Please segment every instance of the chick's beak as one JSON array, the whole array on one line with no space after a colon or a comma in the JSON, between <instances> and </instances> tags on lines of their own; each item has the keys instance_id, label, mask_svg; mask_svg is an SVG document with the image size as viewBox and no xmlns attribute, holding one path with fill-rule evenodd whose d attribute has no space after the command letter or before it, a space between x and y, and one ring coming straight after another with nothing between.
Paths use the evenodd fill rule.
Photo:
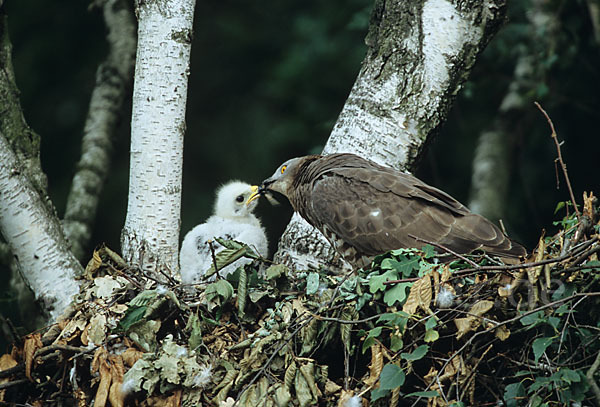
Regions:
<instances>
[{"instance_id":1,"label":"chick's beak","mask_svg":"<svg viewBox=\"0 0 600 407\"><path fill-rule=\"evenodd\" d=\"M248 205L255 200L259 198L262 192L258 185L254 185L250 187L252 192L246 201L246 205Z\"/></svg>"}]
</instances>

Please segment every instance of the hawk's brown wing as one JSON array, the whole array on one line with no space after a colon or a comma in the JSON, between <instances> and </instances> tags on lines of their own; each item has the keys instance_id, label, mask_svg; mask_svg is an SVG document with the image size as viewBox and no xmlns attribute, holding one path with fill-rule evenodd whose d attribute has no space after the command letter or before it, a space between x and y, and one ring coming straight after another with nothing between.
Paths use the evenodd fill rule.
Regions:
<instances>
[{"instance_id":1,"label":"hawk's brown wing","mask_svg":"<svg viewBox=\"0 0 600 407\"><path fill-rule=\"evenodd\" d=\"M430 186L411 176L368 162L364 169L358 166L331 168L323 173L302 193L309 193L307 216L310 222L322 229L324 225L339 238L356 249L360 255L371 256L393 249L404 247L420 247L424 244L415 240L410 235L441 244L458 253L467 253L479 247L495 254L517 257L526 253L522 247L514 244L494 225L483 217L472 213L464 206L444 192Z\"/></svg>"}]
</instances>

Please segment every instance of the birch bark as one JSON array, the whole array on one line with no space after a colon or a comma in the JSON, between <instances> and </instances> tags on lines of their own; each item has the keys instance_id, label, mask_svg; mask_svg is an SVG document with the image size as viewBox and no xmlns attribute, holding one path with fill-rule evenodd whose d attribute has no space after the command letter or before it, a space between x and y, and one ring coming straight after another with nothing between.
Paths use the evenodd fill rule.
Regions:
<instances>
[{"instance_id":1,"label":"birch bark","mask_svg":"<svg viewBox=\"0 0 600 407\"><path fill-rule=\"evenodd\" d=\"M378 0L375 4L366 41L368 48L361 70L322 153L352 152L386 165L403 170L413 169L424 147L444 120L455 96L466 79L477 57L505 19L505 0L483 0L468 2L453 0L428 0L421 2L394 0ZM339 261L333 260L333 251L322 235L295 214L281 239L275 260L298 270L324 263L340 266Z\"/></svg>"},{"instance_id":2,"label":"birch bark","mask_svg":"<svg viewBox=\"0 0 600 407\"><path fill-rule=\"evenodd\" d=\"M171 274L177 270L182 171L183 142L193 18L195 0L172 0L168 1L150 0L138 0L135 5L138 18L138 43L134 81L128 206L126 219L121 239L123 255L129 263L152 273L163 267Z\"/></svg>"},{"instance_id":3,"label":"birch bark","mask_svg":"<svg viewBox=\"0 0 600 407\"><path fill-rule=\"evenodd\" d=\"M70 251L64 238L61 226L56 216L45 204L24 172L23 168L4 135L0 133L0 231L8 243L22 273L23 278L45 310L49 313L52 321L59 317L70 303L73 295L77 293L79 288L75 278L76 273L82 272L81 266Z\"/></svg>"},{"instance_id":4,"label":"birch bark","mask_svg":"<svg viewBox=\"0 0 600 407\"><path fill-rule=\"evenodd\" d=\"M123 105L131 86L136 44L135 27L132 13L125 0L107 0L102 5L104 20L108 30L107 40L110 48L105 62L100 65L96 74L96 85L92 93L82 141L82 151L72 183L67 202L63 226L73 252L79 260L83 260L90 241L100 195L110 167L115 129L123 115Z\"/></svg>"}]
</instances>

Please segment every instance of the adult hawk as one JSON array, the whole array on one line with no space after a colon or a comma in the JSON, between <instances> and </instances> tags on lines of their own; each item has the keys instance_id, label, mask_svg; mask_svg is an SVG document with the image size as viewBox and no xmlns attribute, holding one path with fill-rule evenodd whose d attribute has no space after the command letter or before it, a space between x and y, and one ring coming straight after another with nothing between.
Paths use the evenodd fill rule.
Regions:
<instances>
[{"instance_id":1,"label":"adult hawk","mask_svg":"<svg viewBox=\"0 0 600 407\"><path fill-rule=\"evenodd\" d=\"M386 167L352 154L332 154L327 156L313 155L290 159L281 165L270 178L266 179L247 202L251 202L259 196L274 191L286 196L295 210L312 225L322 232L338 253L353 266L362 267L370 263L374 256L393 249L424 246L415 237L434 242L460 254L468 253L480 249L514 263L527 252L524 247L512 241L496 226L482 216L472 213L469 209L441 190L428 185L411 175Z\"/></svg>"}]
</instances>

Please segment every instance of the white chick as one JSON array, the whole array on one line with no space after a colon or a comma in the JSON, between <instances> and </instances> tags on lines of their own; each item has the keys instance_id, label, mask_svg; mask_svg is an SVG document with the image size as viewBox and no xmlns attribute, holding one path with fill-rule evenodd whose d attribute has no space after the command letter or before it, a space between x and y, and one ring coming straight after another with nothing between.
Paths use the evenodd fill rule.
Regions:
<instances>
[{"instance_id":1,"label":"white chick","mask_svg":"<svg viewBox=\"0 0 600 407\"><path fill-rule=\"evenodd\" d=\"M212 256L208 241L213 240L213 246L216 254L225 248L214 241L215 237L231 240L235 240L246 244L264 258L268 253L268 243L264 228L252 212L256 207L258 200L253 201L246 205L248 198L252 192L251 186L245 183L237 181L232 181L218 188L214 209L214 213L205 223L195 226L184 238L180 253L180 270L183 283L187 284L201 281L203 277L213 264ZM233 272L242 265L250 263L252 259L242 258L220 270L219 274L224 277Z\"/></svg>"}]
</instances>

